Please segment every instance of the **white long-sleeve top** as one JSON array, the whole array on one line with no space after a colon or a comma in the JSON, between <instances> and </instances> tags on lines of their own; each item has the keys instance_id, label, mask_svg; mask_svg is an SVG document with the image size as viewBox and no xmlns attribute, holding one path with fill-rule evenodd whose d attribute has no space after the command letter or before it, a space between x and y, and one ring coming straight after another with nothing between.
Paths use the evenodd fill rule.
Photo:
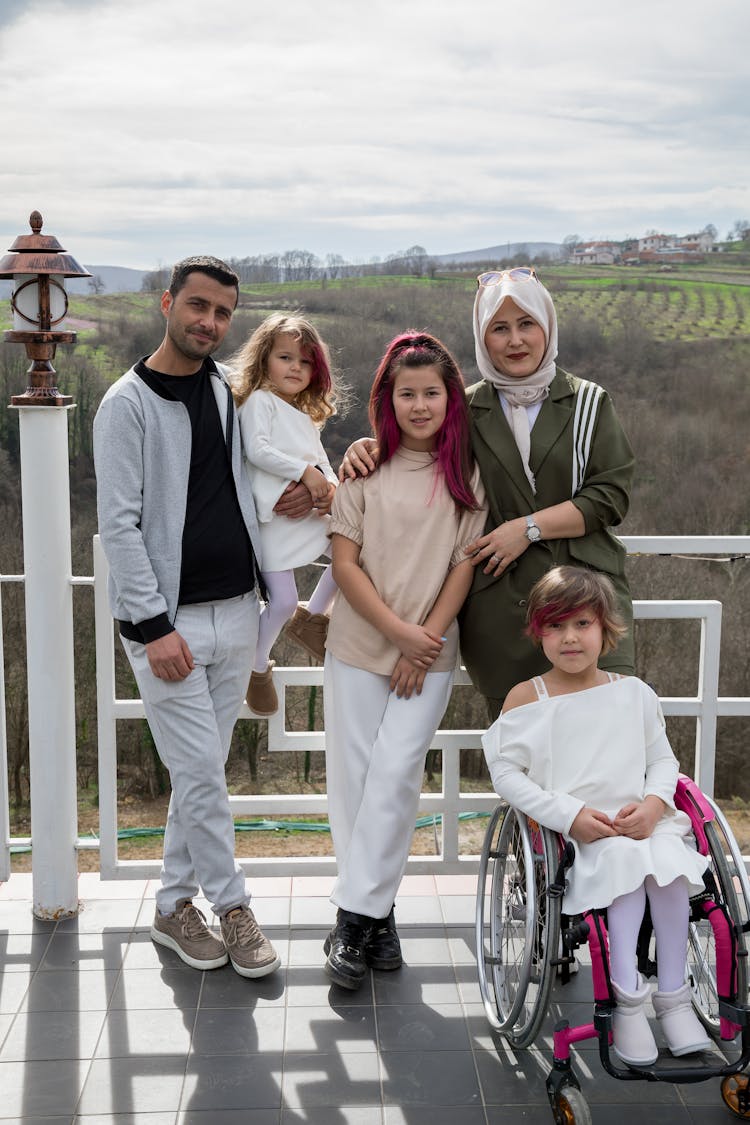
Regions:
<instances>
[{"instance_id":1,"label":"white long-sleeve top","mask_svg":"<svg viewBox=\"0 0 750 1125\"><path fill-rule=\"evenodd\" d=\"M260 389L252 392L238 412L244 456L249 465L252 488L260 529L264 571L285 570L310 563L329 550L328 532L329 516L318 516L314 510L305 518L295 521L275 514L273 508L290 482L299 481L306 468L311 465L320 469L329 481L336 484L337 478L323 447L319 431L309 416L270 391Z\"/></svg>"}]
</instances>

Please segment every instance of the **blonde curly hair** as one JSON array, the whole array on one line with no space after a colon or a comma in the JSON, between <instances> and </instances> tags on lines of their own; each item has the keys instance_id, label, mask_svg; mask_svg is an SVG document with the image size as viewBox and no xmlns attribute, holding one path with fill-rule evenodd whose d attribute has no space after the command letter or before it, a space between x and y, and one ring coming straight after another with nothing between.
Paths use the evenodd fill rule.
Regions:
<instances>
[{"instance_id":1,"label":"blonde curly hair","mask_svg":"<svg viewBox=\"0 0 750 1125\"><path fill-rule=\"evenodd\" d=\"M337 389L334 382L328 348L313 325L299 314L275 313L266 318L255 330L246 343L229 362L234 371L231 382L236 405L240 407L254 390L271 388L267 374L268 360L276 338L280 335L290 335L296 339L312 361L313 371L309 385L295 397L295 405L312 419L316 425L321 426L336 412Z\"/></svg>"}]
</instances>

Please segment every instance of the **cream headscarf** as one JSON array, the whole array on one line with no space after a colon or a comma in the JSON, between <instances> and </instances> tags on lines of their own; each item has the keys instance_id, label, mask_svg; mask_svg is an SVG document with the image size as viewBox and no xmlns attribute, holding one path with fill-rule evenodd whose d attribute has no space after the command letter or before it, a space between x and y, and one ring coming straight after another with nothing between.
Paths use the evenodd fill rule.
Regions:
<instances>
[{"instance_id":1,"label":"cream headscarf","mask_svg":"<svg viewBox=\"0 0 750 1125\"><path fill-rule=\"evenodd\" d=\"M557 318L552 298L544 286L535 279L514 280L506 274L499 284L479 287L475 298L473 318L476 358L481 377L501 391L511 409L511 427L532 491L536 493L534 476L529 466L530 446L530 429L526 407L542 401L548 396L550 384L555 375L555 359L557 355ZM546 348L540 364L534 373L523 378L507 376L496 370L491 361L485 343L486 330L504 300L509 297L540 325L545 334Z\"/></svg>"}]
</instances>

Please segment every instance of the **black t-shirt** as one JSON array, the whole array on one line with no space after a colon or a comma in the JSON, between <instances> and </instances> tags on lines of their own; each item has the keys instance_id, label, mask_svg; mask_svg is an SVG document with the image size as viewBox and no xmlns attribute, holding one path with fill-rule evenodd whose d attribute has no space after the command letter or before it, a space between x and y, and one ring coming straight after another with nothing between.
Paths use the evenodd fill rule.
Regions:
<instances>
[{"instance_id":1,"label":"black t-shirt","mask_svg":"<svg viewBox=\"0 0 750 1125\"><path fill-rule=\"evenodd\" d=\"M196 374L185 376L173 376L147 369L168 395L184 403L188 411L192 429L192 441L186 512L182 543L182 561L179 604L187 604L231 598L249 592L255 585L254 556L250 539L240 510L220 416L206 363Z\"/></svg>"}]
</instances>

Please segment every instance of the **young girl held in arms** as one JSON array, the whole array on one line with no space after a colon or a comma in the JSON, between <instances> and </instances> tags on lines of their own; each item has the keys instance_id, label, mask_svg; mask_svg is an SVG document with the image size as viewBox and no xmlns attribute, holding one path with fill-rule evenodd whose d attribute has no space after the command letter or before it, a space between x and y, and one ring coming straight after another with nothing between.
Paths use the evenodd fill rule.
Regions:
<instances>
[{"instance_id":1,"label":"young girl held in arms","mask_svg":"<svg viewBox=\"0 0 750 1125\"><path fill-rule=\"evenodd\" d=\"M418 807L425 756L449 699L458 647L456 616L469 588L474 570L463 548L482 531L486 517L483 492L471 454L464 384L454 358L434 336L410 331L391 341L375 375L368 409L380 452L377 470L366 477L348 481L338 489L332 507L333 570L338 589L331 616L324 671L327 785L330 821L338 871L331 901L338 907L336 925L325 942L326 972L335 983L353 990L361 985L368 968L395 970L403 963L392 908L406 864Z\"/></svg>"},{"instance_id":2,"label":"young girl held in arms","mask_svg":"<svg viewBox=\"0 0 750 1125\"><path fill-rule=\"evenodd\" d=\"M683 1055L709 1047L711 1043L692 1009L690 985L685 982L690 894L703 890L702 874L707 862L692 845L688 816L675 810L674 795L679 767L667 739L661 708L656 694L638 678L605 672L596 665L600 656L612 650L623 631L612 585L603 574L565 565L551 570L532 587L527 610L528 633L553 667L547 672L517 685L508 693L501 715L482 740L495 789L501 797L543 825L572 839L576 853L564 900L566 915L606 907L610 950L610 973L616 1004L614 1015L614 1049L626 1063L649 1065L659 1054L643 1008L651 990L636 969L636 945L647 897L657 946L658 986L652 1004L672 1055Z\"/></svg>"},{"instance_id":3,"label":"young girl held in arms","mask_svg":"<svg viewBox=\"0 0 750 1125\"><path fill-rule=\"evenodd\" d=\"M323 660L329 609L336 589L329 565L324 571L306 608L298 604L294 568L314 562L322 554L329 554L328 513L337 481L321 442L319 429L335 411L335 396L327 348L313 326L301 316L273 314L258 327L234 360L238 372L234 384L244 455L250 466L251 482L260 529L263 575L268 592L268 602L261 613L256 657L247 693L247 704L258 715L274 714L279 706L272 676L271 648L287 621L287 632L310 654ZM293 482L302 482L312 495L313 508L305 518L292 520L274 513L274 507Z\"/></svg>"}]
</instances>

